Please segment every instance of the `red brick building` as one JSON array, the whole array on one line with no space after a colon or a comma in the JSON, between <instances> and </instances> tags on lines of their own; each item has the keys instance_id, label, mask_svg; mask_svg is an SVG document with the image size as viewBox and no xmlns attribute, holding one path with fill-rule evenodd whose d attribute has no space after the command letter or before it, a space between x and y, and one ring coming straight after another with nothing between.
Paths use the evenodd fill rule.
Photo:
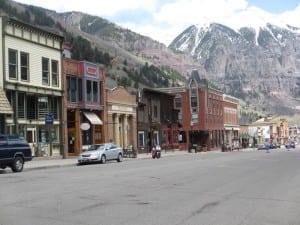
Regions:
<instances>
[{"instance_id":1,"label":"red brick building","mask_svg":"<svg viewBox=\"0 0 300 225\"><path fill-rule=\"evenodd\" d=\"M64 118L65 122L64 124L65 156L71 156L78 155L82 150L82 146L92 144L105 142L105 136L102 121L106 120L104 112L104 108L106 99L105 94L105 70L97 64L85 61L78 61L67 58L63 58L63 75L65 95L64 98Z\"/></svg>"},{"instance_id":2,"label":"red brick building","mask_svg":"<svg viewBox=\"0 0 300 225\"><path fill-rule=\"evenodd\" d=\"M224 93L223 97L224 107L224 143L234 149L238 149L240 148L242 143L240 143L239 136L240 127L239 124L239 116L238 118L239 113L238 111L239 99L236 98L232 96L226 95Z\"/></svg>"},{"instance_id":3,"label":"red brick building","mask_svg":"<svg viewBox=\"0 0 300 225\"><path fill-rule=\"evenodd\" d=\"M190 78L189 78L187 87L179 88L172 88L160 89L167 92L176 94L175 97L175 108L179 110L179 115L178 119L179 127L179 137L180 149L185 150L196 149L194 150L203 151L210 150L216 148L220 148L223 142L223 133L224 129L223 116L223 92L211 87L207 80L200 77L197 71L193 71Z\"/></svg>"}]
</instances>

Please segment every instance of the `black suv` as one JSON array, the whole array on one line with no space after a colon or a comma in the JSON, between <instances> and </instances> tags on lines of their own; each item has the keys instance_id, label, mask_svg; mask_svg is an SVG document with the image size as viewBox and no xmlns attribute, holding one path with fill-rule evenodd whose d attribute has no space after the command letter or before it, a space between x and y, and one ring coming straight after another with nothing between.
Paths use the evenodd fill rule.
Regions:
<instances>
[{"instance_id":1,"label":"black suv","mask_svg":"<svg viewBox=\"0 0 300 225\"><path fill-rule=\"evenodd\" d=\"M20 172L22 171L24 166L24 162L32 160L32 159L31 149L27 141L22 137L15 135L0 135L0 168L4 170L7 166L11 168L13 172Z\"/></svg>"}]
</instances>

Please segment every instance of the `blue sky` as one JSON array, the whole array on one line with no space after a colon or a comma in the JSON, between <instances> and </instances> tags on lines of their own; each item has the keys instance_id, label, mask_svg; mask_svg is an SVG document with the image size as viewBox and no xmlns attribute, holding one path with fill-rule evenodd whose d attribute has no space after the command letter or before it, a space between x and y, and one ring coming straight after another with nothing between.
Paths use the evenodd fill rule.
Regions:
<instances>
[{"instance_id":1,"label":"blue sky","mask_svg":"<svg viewBox=\"0 0 300 225\"><path fill-rule=\"evenodd\" d=\"M231 21L230 25L234 21L241 23L244 22L250 24L259 21L261 24L261 18L275 19L283 24L287 23L294 26L300 27L300 0L206 0L108 0L87 0L83 1L69 0L15 0L18 2L42 7L60 12L75 11L79 11L93 15L99 16L133 31L150 37L167 45L179 34L190 25L197 24L203 24L211 22L216 22ZM238 13L239 17L235 17Z\"/></svg>"},{"instance_id":2,"label":"blue sky","mask_svg":"<svg viewBox=\"0 0 300 225\"><path fill-rule=\"evenodd\" d=\"M248 0L249 6L255 6L265 10L272 13L281 13L286 11L295 9L298 4L300 4L300 0Z\"/></svg>"}]
</instances>

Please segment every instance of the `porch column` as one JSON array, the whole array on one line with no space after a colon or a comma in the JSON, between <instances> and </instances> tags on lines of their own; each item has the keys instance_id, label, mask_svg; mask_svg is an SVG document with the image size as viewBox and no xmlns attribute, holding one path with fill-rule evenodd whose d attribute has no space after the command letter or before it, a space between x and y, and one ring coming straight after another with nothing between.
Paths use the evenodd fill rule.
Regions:
<instances>
[{"instance_id":1,"label":"porch column","mask_svg":"<svg viewBox=\"0 0 300 225\"><path fill-rule=\"evenodd\" d=\"M128 117L125 113L124 115L123 122L123 142L124 146L122 147L126 148L128 145Z\"/></svg>"},{"instance_id":2,"label":"porch column","mask_svg":"<svg viewBox=\"0 0 300 225\"><path fill-rule=\"evenodd\" d=\"M119 141L120 143L119 138L120 134L119 133L119 116L116 112L116 114L114 114L114 140L115 144L119 145L120 144Z\"/></svg>"}]
</instances>

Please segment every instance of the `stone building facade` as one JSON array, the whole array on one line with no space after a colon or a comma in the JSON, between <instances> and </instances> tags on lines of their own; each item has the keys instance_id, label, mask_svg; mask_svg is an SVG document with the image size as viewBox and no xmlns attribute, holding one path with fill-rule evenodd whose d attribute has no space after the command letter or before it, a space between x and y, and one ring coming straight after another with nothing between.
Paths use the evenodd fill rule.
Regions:
<instances>
[{"instance_id":1,"label":"stone building facade","mask_svg":"<svg viewBox=\"0 0 300 225\"><path fill-rule=\"evenodd\" d=\"M136 114L137 105L136 100L136 94L133 95L127 91L124 87L120 86L112 89L107 89L106 92L107 99L106 102L106 116L107 120L104 122L105 132L107 135L107 140L115 143L123 148L127 148L127 147L132 145L133 149L137 149L137 129L136 125L137 121Z\"/></svg>"}]
</instances>

